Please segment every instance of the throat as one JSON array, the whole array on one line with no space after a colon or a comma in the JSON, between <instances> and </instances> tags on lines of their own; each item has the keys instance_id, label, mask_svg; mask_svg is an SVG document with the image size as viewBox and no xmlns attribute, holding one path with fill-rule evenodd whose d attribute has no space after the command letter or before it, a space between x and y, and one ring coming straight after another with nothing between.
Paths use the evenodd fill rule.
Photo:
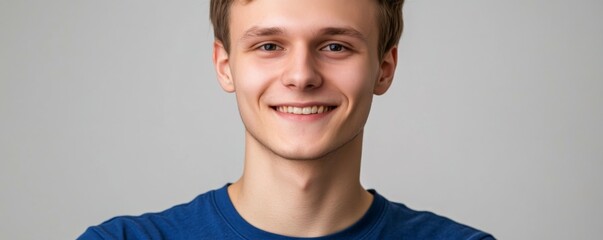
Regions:
<instances>
[{"instance_id":1,"label":"throat","mask_svg":"<svg viewBox=\"0 0 603 240\"><path fill-rule=\"evenodd\" d=\"M250 224L264 231L286 236L307 237L314 237L327 235L345 229L359 220L368 210L373 198L360 184L360 165L362 137L361 132L353 140L327 155L322 157L305 160L298 160L286 159L267 148L249 134L246 138L245 164L242 177L228 188L228 193L235 208L241 217Z\"/></svg>"},{"instance_id":2,"label":"throat","mask_svg":"<svg viewBox=\"0 0 603 240\"><path fill-rule=\"evenodd\" d=\"M270 190L256 192L248 190L252 187L242 179L229 186L228 192L237 212L248 222L259 229L284 236L307 237L316 237L328 235L342 230L356 223L368 210L374 197L359 185L341 187L336 189L319 187L317 182L296 186L287 187L283 185L265 189Z\"/></svg>"}]
</instances>

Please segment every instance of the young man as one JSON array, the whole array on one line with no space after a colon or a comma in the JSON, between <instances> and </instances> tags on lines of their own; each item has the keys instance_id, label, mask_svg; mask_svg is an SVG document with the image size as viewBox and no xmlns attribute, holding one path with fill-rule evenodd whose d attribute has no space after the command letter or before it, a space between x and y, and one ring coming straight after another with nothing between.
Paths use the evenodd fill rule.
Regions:
<instances>
[{"instance_id":1,"label":"young man","mask_svg":"<svg viewBox=\"0 0 603 240\"><path fill-rule=\"evenodd\" d=\"M431 213L414 211L401 204L390 202L372 190L364 190L359 181L363 131L370 109L373 96L385 93L392 82L397 61L397 45L402 29L402 0L211 0L211 16L216 37L213 57L219 81L225 91L235 93L241 117L245 127L245 161L244 172L239 180L222 188L201 195L190 203L176 206L163 212L147 214L136 217L119 217L87 230L79 239L360 239L493 239L490 235Z\"/></svg>"}]
</instances>

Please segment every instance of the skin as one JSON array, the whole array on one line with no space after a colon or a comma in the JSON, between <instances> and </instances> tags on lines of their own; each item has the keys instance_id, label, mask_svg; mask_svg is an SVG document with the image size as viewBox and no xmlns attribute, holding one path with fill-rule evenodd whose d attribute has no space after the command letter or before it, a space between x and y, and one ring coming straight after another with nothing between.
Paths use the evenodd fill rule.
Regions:
<instances>
[{"instance_id":1,"label":"skin","mask_svg":"<svg viewBox=\"0 0 603 240\"><path fill-rule=\"evenodd\" d=\"M373 96L385 93L392 81L397 59L397 48L392 48L379 60L377 50L378 38L375 1L369 0L297 0L293 1L271 0L255 0L248 3L236 0L231 9L230 28L231 49L227 51L219 41L215 42L213 59L221 86L226 92L235 92L241 117L246 129L245 167L242 177L228 188L229 195L236 209L247 222L266 231L287 236L312 237L327 235L344 229L359 220L368 209L373 197L362 187L359 180L363 130L370 110ZM317 114L302 115L279 111L286 107L329 106L330 111Z\"/></svg>"}]
</instances>

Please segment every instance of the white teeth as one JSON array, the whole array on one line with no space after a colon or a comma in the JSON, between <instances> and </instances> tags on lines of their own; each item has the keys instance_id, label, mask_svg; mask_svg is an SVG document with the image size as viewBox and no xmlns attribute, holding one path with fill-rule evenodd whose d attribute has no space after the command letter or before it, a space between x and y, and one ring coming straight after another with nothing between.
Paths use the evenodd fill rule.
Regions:
<instances>
[{"instance_id":1,"label":"white teeth","mask_svg":"<svg viewBox=\"0 0 603 240\"><path fill-rule=\"evenodd\" d=\"M296 114L302 114L302 110L303 112L302 108L294 107L293 108L293 113Z\"/></svg>"},{"instance_id":2,"label":"white teeth","mask_svg":"<svg viewBox=\"0 0 603 240\"><path fill-rule=\"evenodd\" d=\"M304 114L308 114L312 113L312 108L310 107L305 107L302 109L302 113Z\"/></svg>"},{"instance_id":3,"label":"white teeth","mask_svg":"<svg viewBox=\"0 0 603 240\"><path fill-rule=\"evenodd\" d=\"M331 110L333 108L326 106L315 106L303 107L283 106L279 106L275 108L277 111L286 113L302 115L317 114L327 112Z\"/></svg>"}]
</instances>

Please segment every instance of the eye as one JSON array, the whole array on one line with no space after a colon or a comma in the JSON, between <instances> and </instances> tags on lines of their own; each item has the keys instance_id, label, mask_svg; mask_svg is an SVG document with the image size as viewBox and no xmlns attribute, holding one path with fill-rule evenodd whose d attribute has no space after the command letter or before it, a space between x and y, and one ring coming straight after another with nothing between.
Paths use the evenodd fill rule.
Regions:
<instances>
[{"instance_id":1,"label":"eye","mask_svg":"<svg viewBox=\"0 0 603 240\"><path fill-rule=\"evenodd\" d=\"M262 45L258 48L261 50L266 51L276 51L282 49L279 46L273 43L267 43Z\"/></svg>"},{"instance_id":2,"label":"eye","mask_svg":"<svg viewBox=\"0 0 603 240\"><path fill-rule=\"evenodd\" d=\"M346 46L345 48L342 44L331 43L321 49L322 51L326 51L339 52L346 50Z\"/></svg>"}]
</instances>

